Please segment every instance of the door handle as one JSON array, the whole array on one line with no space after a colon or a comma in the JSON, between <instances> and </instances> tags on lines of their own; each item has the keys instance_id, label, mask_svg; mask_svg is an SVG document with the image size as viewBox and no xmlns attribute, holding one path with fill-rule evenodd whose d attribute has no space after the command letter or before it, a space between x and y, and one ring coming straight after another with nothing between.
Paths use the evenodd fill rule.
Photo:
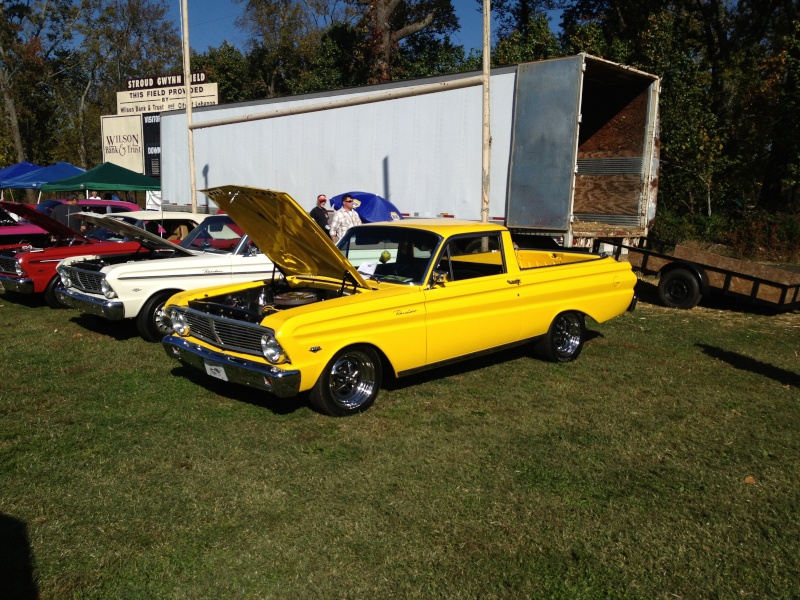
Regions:
<instances>
[{"instance_id":1,"label":"door handle","mask_svg":"<svg viewBox=\"0 0 800 600\"><path fill-rule=\"evenodd\" d=\"M521 281L520 279L515 279L511 280L507 280L508 285L509 284L513 284L520 285Z\"/></svg>"}]
</instances>

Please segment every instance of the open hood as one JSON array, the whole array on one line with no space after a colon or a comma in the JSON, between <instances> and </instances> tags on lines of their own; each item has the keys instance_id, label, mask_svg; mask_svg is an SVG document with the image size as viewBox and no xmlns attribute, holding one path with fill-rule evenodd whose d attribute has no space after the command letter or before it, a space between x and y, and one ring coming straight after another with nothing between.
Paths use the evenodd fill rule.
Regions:
<instances>
[{"instance_id":1,"label":"open hood","mask_svg":"<svg viewBox=\"0 0 800 600\"><path fill-rule=\"evenodd\" d=\"M230 185L202 190L246 232L261 251L287 276L324 277L340 281L344 278L361 288L371 289L364 279L338 249L329 237L299 205L287 194L283 192L240 186Z\"/></svg>"},{"instance_id":2,"label":"open hood","mask_svg":"<svg viewBox=\"0 0 800 600\"><path fill-rule=\"evenodd\" d=\"M93 224L98 225L132 240L139 242L142 246L150 250L173 250L177 253L187 256L194 256L196 253L182 247L121 219L114 218L113 213L99 214L88 212L82 212L77 215L84 220Z\"/></svg>"},{"instance_id":3,"label":"open hood","mask_svg":"<svg viewBox=\"0 0 800 600\"><path fill-rule=\"evenodd\" d=\"M79 232L44 214L31 208L25 204L4 201L0 201L0 207L9 212L16 214L30 223L36 225L50 234L56 237L64 239L71 238L76 238L83 241L89 240Z\"/></svg>"}]
</instances>

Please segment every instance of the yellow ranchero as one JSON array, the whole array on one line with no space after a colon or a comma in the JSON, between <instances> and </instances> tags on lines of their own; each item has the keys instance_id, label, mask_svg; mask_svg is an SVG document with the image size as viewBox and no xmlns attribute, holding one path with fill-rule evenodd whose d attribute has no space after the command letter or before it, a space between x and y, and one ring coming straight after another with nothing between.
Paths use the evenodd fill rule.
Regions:
<instances>
[{"instance_id":1,"label":"yellow ranchero","mask_svg":"<svg viewBox=\"0 0 800 600\"><path fill-rule=\"evenodd\" d=\"M286 398L308 390L312 404L326 414L342 416L366 410L376 399L384 372L399 376L533 340L541 356L551 361L568 362L580 355L584 339L584 315L600 323L633 308L635 276L628 264L610 258L574 251L515 250L509 231L501 225L443 220L406 220L353 227L336 246L295 201L285 193L237 186L226 186L205 191L245 231L276 266L274 277L264 280L177 293L165 305L176 333L163 339L167 354L216 378L251 386Z\"/></svg>"}]
</instances>

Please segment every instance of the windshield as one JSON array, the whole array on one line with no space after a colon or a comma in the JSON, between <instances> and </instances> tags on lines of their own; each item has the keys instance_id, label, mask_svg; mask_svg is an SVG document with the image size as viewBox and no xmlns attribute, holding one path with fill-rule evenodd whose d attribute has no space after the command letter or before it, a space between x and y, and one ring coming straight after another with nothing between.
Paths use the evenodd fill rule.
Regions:
<instances>
[{"instance_id":1,"label":"windshield","mask_svg":"<svg viewBox=\"0 0 800 600\"><path fill-rule=\"evenodd\" d=\"M217 215L206 219L186 237L179 245L187 249L218 253L229 253L234 251L244 234L241 228L227 215Z\"/></svg>"},{"instance_id":2,"label":"windshield","mask_svg":"<svg viewBox=\"0 0 800 600\"><path fill-rule=\"evenodd\" d=\"M430 261L441 241L440 237L430 232L421 230L373 225L365 225L350 229L345 236L337 245L345 256L358 270L364 277L386 282L421 285L429 269Z\"/></svg>"},{"instance_id":3,"label":"windshield","mask_svg":"<svg viewBox=\"0 0 800 600\"><path fill-rule=\"evenodd\" d=\"M86 237L102 241L130 241L128 238L117 232L108 229L99 225L89 225L87 221L86 223L89 227L88 231L83 232ZM132 225L141 226L135 219L127 217L118 217L118 219Z\"/></svg>"}]
</instances>

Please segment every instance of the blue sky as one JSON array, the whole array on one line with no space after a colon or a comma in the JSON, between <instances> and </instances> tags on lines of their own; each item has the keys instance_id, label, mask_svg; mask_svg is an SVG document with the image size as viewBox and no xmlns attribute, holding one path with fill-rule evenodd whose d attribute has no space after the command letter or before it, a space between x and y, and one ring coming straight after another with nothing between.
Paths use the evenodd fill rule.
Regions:
<instances>
[{"instance_id":1,"label":"blue sky","mask_svg":"<svg viewBox=\"0 0 800 600\"><path fill-rule=\"evenodd\" d=\"M227 41L241 48L246 40L246 36L235 26L235 20L241 13L241 6L229 0L188 0L189 24L189 38L191 47L198 52L205 52L210 46L218 47L223 41ZM464 46L468 50L472 48L480 48L482 44L482 14L477 10L478 6L476 0L452 0L462 29L453 36L453 41ZM180 0L168 0L171 16L180 28Z\"/></svg>"}]
</instances>

